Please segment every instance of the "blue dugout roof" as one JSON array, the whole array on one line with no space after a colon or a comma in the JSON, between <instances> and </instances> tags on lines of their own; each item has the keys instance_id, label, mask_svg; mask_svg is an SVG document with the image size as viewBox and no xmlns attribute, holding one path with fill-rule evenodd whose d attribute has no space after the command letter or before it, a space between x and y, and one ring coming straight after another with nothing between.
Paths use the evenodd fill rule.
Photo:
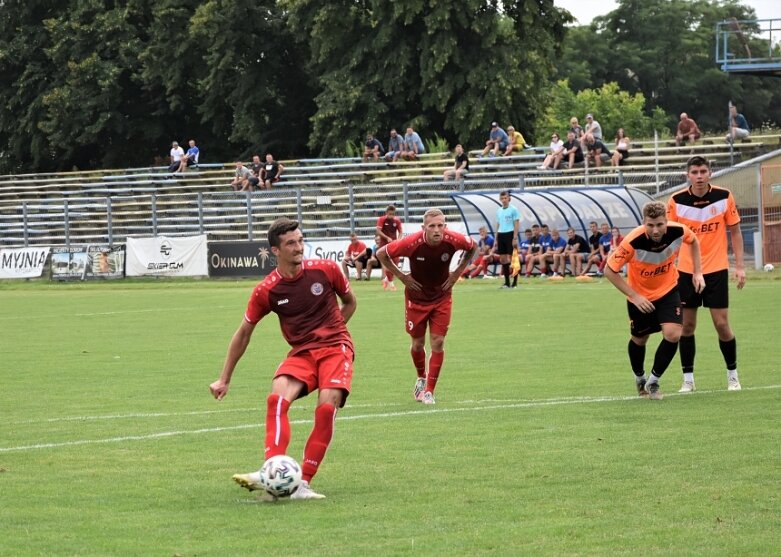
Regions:
<instances>
[{"instance_id":1,"label":"blue dugout roof","mask_svg":"<svg viewBox=\"0 0 781 557\"><path fill-rule=\"evenodd\" d=\"M591 221L595 221L599 224L606 222L612 227L619 227L623 234L638 226L642 221L642 205L654 199L643 191L621 187L585 187L572 189L555 188L531 191L510 191L512 205L517 207L521 215L520 230L528 228L533 224L547 224L552 229L557 228L563 235L567 228L573 227L577 233L587 239L590 234L588 226ZM475 192L455 193L451 195L458 207L467 231L471 235L477 235L480 226L486 226L491 234L495 236L496 212L501 205L499 201L499 190Z\"/></svg>"}]
</instances>

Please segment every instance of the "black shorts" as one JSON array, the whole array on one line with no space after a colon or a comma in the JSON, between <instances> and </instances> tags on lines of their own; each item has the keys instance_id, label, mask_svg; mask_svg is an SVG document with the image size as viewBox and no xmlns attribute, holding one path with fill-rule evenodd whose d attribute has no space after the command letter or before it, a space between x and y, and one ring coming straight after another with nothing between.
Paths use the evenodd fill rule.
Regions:
<instances>
[{"instance_id":1,"label":"black shorts","mask_svg":"<svg viewBox=\"0 0 781 557\"><path fill-rule=\"evenodd\" d=\"M628 314L630 319L630 331L633 336L638 337L643 337L662 330L661 324L666 323L671 323L682 324L682 317L680 293L677 287L658 299L651 302L656 306L654 311L650 313L642 313L632 302L627 301Z\"/></svg>"},{"instance_id":2,"label":"black shorts","mask_svg":"<svg viewBox=\"0 0 781 557\"><path fill-rule=\"evenodd\" d=\"M716 309L723 309L729 307L729 271L725 268L724 270L704 275L705 283L705 287L701 293L695 292L692 282L692 275L684 272L679 272L679 277L678 286L680 293L682 308L697 308L701 306Z\"/></svg>"},{"instance_id":3,"label":"black shorts","mask_svg":"<svg viewBox=\"0 0 781 557\"><path fill-rule=\"evenodd\" d=\"M247 179L249 183L252 187L256 187L258 186L260 181L258 177L252 176L251 176L247 178Z\"/></svg>"},{"instance_id":4,"label":"black shorts","mask_svg":"<svg viewBox=\"0 0 781 557\"><path fill-rule=\"evenodd\" d=\"M496 253L500 255L511 255L513 251L512 240L513 240L514 232L501 232L497 234L497 249Z\"/></svg>"}]
</instances>

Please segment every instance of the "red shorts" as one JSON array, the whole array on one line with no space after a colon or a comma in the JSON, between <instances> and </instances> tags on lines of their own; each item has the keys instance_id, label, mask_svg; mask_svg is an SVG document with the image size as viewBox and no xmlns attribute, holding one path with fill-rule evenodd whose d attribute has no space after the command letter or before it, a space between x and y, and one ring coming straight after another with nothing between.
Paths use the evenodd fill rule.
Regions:
<instances>
[{"instance_id":1,"label":"red shorts","mask_svg":"<svg viewBox=\"0 0 781 557\"><path fill-rule=\"evenodd\" d=\"M427 325L428 325L432 334L446 336L451 318L452 297L448 297L440 301L430 304L419 304L406 300L405 307L405 314L406 330L409 335L414 338L419 338L425 336Z\"/></svg>"},{"instance_id":2,"label":"red shorts","mask_svg":"<svg viewBox=\"0 0 781 557\"><path fill-rule=\"evenodd\" d=\"M349 346L341 345L329 347L317 348L286 358L278 367L275 374L275 378L284 375L290 376L297 379L305 384L306 392L302 392L301 397L305 396L316 389L325 389L329 388L342 389L348 395L350 394L354 355Z\"/></svg>"}]
</instances>

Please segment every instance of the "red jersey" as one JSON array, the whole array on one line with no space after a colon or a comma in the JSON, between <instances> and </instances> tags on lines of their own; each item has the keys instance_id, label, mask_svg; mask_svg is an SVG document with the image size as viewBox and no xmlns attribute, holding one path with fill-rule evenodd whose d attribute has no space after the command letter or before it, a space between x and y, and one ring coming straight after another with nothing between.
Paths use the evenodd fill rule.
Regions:
<instances>
[{"instance_id":1,"label":"red jersey","mask_svg":"<svg viewBox=\"0 0 781 557\"><path fill-rule=\"evenodd\" d=\"M411 276L422 285L422 291L405 290L406 299L421 304L431 304L451 296L451 290L446 291L441 287L447 279L450 271L450 266L454 253L460 250L470 250L475 242L470 237L445 229L441 243L435 247L425 243L425 231L422 230L387 245L386 252L391 259L402 257L408 257L410 262Z\"/></svg>"},{"instance_id":2,"label":"red jersey","mask_svg":"<svg viewBox=\"0 0 781 557\"><path fill-rule=\"evenodd\" d=\"M395 240L401 237L402 231L402 221L397 217L388 217L387 215L383 215L378 220L376 226L377 228L381 229L384 234ZM389 243L381 235L380 240L380 247L387 245Z\"/></svg>"},{"instance_id":3,"label":"red jersey","mask_svg":"<svg viewBox=\"0 0 781 557\"><path fill-rule=\"evenodd\" d=\"M356 258L366 254L367 249L365 244L359 240L354 243L351 241L346 249L346 253L350 255L352 258Z\"/></svg>"},{"instance_id":4,"label":"red jersey","mask_svg":"<svg viewBox=\"0 0 781 557\"><path fill-rule=\"evenodd\" d=\"M272 311L278 315L282 333L285 339L292 348L288 355L292 356L313 349L344 344L354 351L352 341L336 298L337 293L343 295L350 291L349 283L337 264L330 260L313 260L304 260L301 272L293 279L284 278L276 269L256 286L249 301L245 315L245 320L250 323L256 323Z\"/></svg>"}]
</instances>

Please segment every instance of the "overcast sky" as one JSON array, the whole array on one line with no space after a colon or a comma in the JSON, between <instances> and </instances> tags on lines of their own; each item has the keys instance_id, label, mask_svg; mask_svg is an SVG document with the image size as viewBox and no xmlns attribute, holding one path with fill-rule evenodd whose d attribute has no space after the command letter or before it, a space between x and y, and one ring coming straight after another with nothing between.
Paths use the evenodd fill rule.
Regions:
<instances>
[{"instance_id":1,"label":"overcast sky","mask_svg":"<svg viewBox=\"0 0 781 557\"><path fill-rule=\"evenodd\" d=\"M593 17L606 14L615 9L617 2L614 0L554 0L555 5L563 8L567 10L577 19L579 24L584 25L588 24ZM781 0L741 0L741 4L753 7L756 12L759 19L781 19Z\"/></svg>"}]
</instances>

